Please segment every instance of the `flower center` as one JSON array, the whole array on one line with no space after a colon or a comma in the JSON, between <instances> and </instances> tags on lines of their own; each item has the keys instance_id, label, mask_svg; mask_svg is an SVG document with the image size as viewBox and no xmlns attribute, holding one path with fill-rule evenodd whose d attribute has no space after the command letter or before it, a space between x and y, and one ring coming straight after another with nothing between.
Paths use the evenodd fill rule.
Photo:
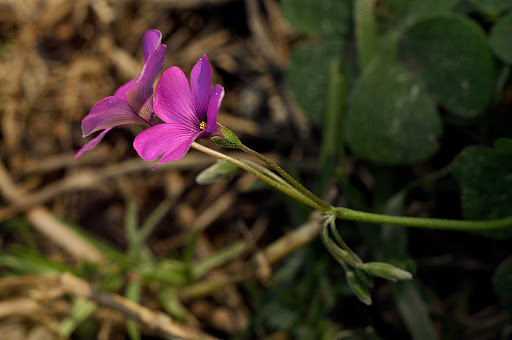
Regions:
<instances>
[{"instance_id":1,"label":"flower center","mask_svg":"<svg viewBox=\"0 0 512 340\"><path fill-rule=\"evenodd\" d=\"M204 130L206 126L206 124L203 120L200 124L199 128L201 129L199 130Z\"/></svg>"}]
</instances>

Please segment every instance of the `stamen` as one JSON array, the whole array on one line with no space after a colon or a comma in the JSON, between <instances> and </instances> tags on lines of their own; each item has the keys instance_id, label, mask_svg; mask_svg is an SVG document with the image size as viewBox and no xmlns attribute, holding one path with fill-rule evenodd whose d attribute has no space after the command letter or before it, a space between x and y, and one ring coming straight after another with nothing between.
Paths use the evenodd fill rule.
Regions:
<instances>
[{"instance_id":1,"label":"stamen","mask_svg":"<svg viewBox=\"0 0 512 340\"><path fill-rule=\"evenodd\" d=\"M199 128L200 126L200 130L204 130L206 126L206 123L203 121L201 122Z\"/></svg>"}]
</instances>

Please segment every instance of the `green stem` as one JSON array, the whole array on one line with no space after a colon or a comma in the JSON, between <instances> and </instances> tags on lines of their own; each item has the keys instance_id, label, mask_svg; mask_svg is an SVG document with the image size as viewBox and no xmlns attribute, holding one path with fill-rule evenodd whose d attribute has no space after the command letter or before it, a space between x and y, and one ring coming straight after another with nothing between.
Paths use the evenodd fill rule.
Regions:
<instances>
[{"instance_id":1,"label":"green stem","mask_svg":"<svg viewBox=\"0 0 512 340\"><path fill-rule=\"evenodd\" d=\"M253 174L275 188L313 208L335 216L340 219L358 221L379 224L389 224L410 227L445 230L472 231L486 231L510 227L512 227L512 216L500 219L479 221L457 220L395 216L364 212L341 207L333 207L323 201L295 180L278 165L269 159L242 144L239 149L265 162L270 166L289 183L294 187L291 187L264 174L248 164L223 154L194 142L191 146L198 150L227 161Z\"/></svg>"},{"instance_id":2,"label":"green stem","mask_svg":"<svg viewBox=\"0 0 512 340\"><path fill-rule=\"evenodd\" d=\"M358 211L346 208L334 208L333 211L335 213L336 217L341 219L381 224L387 224L398 225L408 227L414 227L430 229L469 231L486 231L509 227L512 226L512 217L500 219L481 221L455 220L431 218L423 218L396 216L384 215Z\"/></svg>"},{"instance_id":3,"label":"green stem","mask_svg":"<svg viewBox=\"0 0 512 340\"><path fill-rule=\"evenodd\" d=\"M259 178L278 190L317 210L326 211L326 210L316 202L295 189L281 183L275 180L255 169L246 163L221 153L197 143L198 142L193 142L191 146L192 147L200 151L218 158L229 162L245 170Z\"/></svg>"},{"instance_id":4,"label":"green stem","mask_svg":"<svg viewBox=\"0 0 512 340\"><path fill-rule=\"evenodd\" d=\"M353 259L354 262L353 266L356 267L360 264L362 266L363 262L359 256L350 248L348 246L344 240L342 239L337 230L336 225L334 220L333 220L329 223L331 231L334 235L335 239L342 248L343 249L347 251Z\"/></svg>"},{"instance_id":5,"label":"green stem","mask_svg":"<svg viewBox=\"0 0 512 340\"><path fill-rule=\"evenodd\" d=\"M249 154L258 158L266 163L282 176L288 182L301 193L306 196L313 201L319 206L322 207L318 210L324 211L328 211L333 208L328 204L323 201L302 185L298 182L278 165L266 157L253 150L242 144L239 149Z\"/></svg>"},{"instance_id":6,"label":"green stem","mask_svg":"<svg viewBox=\"0 0 512 340\"><path fill-rule=\"evenodd\" d=\"M350 270L345 262L346 259L350 259L347 252L338 247L329 237L329 230L326 224L324 223L320 230L320 234L322 242L328 251L343 268L346 272Z\"/></svg>"},{"instance_id":7,"label":"green stem","mask_svg":"<svg viewBox=\"0 0 512 340\"><path fill-rule=\"evenodd\" d=\"M277 174L273 172L267 168L257 163L247 160L241 159L239 160L243 162L254 168L256 170L266 175L276 181L286 186L292 190L296 190L294 187L290 185L290 184Z\"/></svg>"}]
</instances>

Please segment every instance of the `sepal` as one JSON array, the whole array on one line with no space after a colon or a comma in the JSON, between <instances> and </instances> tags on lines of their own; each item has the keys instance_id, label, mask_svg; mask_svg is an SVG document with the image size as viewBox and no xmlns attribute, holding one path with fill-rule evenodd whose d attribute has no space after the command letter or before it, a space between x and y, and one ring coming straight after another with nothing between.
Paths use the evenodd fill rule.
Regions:
<instances>
[{"instance_id":1,"label":"sepal","mask_svg":"<svg viewBox=\"0 0 512 340\"><path fill-rule=\"evenodd\" d=\"M211 140L222 147L238 149L243 145L239 139L236 134L219 123L217 123L217 130L210 139Z\"/></svg>"}]
</instances>

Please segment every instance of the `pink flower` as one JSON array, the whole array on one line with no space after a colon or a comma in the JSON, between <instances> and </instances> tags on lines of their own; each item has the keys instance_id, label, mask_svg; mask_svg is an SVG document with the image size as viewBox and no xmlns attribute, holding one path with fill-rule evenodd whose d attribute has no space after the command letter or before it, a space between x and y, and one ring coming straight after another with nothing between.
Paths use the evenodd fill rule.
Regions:
<instances>
[{"instance_id":1,"label":"pink flower","mask_svg":"<svg viewBox=\"0 0 512 340\"><path fill-rule=\"evenodd\" d=\"M153 101L153 85L158 75L163 68L166 46L161 43L162 33L157 30L148 30L143 37L143 51L145 60L145 64L139 77L130 81L118 88L114 95L106 98L94 105L90 112L83 120L81 126L84 137L98 131L103 130L100 134L86 144L78 151L74 157L77 158L85 152L92 149L98 145L108 131L117 126L127 124L136 124L150 126L155 126L157 122L154 116Z\"/></svg>"},{"instance_id":2,"label":"pink flower","mask_svg":"<svg viewBox=\"0 0 512 340\"><path fill-rule=\"evenodd\" d=\"M203 138L209 138L219 135L217 124L217 113L224 95L223 86L217 85L210 89L212 76L211 69L207 56L203 56L194 66L190 76L190 85L184 73L180 68L173 66L165 71L157 85L154 105L156 115L166 123L156 125L141 132L134 140L134 147L140 156L146 160L154 160L160 156L163 156L155 167L162 163L179 159L185 155L193 141Z\"/></svg>"}]
</instances>

